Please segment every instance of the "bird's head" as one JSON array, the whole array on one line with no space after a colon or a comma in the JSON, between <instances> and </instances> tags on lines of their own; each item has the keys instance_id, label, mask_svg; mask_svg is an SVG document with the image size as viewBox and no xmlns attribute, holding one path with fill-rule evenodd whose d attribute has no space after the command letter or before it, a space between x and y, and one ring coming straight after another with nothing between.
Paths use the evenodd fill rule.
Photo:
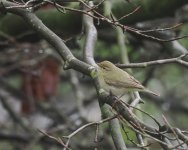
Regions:
<instances>
[{"instance_id":1,"label":"bird's head","mask_svg":"<svg viewBox=\"0 0 188 150\"><path fill-rule=\"evenodd\" d=\"M109 73L115 69L115 65L108 61L103 61L99 63L96 64L98 65L100 70L104 73Z\"/></svg>"}]
</instances>

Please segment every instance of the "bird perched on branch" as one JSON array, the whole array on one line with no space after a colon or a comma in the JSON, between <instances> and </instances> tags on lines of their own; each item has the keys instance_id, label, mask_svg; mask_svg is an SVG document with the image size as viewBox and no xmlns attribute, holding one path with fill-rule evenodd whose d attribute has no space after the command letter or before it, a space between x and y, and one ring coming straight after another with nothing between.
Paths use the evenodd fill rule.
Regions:
<instances>
[{"instance_id":1,"label":"bird perched on branch","mask_svg":"<svg viewBox=\"0 0 188 150\"><path fill-rule=\"evenodd\" d=\"M138 81L132 76L125 71L117 67L112 63L108 61L104 61L99 63L98 64L98 71L99 83L102 89L103 89L108 92L110 92L115 95L118 96L122 96L128 92L140 91L153 94L154 95L158 96L160 95L153 92L145 87Z\"/></svg>"}]
</instances>

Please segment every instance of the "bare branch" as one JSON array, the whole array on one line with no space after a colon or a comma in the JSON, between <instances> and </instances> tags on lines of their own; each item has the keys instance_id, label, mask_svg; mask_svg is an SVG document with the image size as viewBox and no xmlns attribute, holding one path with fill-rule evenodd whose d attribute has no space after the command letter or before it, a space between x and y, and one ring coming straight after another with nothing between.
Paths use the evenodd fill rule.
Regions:
<instances>
[{"instance_id":1,"label":"bare branch","mask_svg":"<svg viewBox=\"0 0 188 150\"><path fill-rule=\"evenodd\" d=\"M83 16L83 20L84 26L86 33L86 38L84 48L84 60L90 64L96 66L96 64L94 60L94 56L93 56L95 45L97 38L97 31L94 25L93 18L85 14ZM93 3L91 0L89 3L90 7L94 6L93 5ZM86 11L88 10L88 8L84 6ZM87 12L92 15L94 14L91 12Z\"/></svg>"},{"instance_id":2,"label":"bare branch","mask_svg":"<svg viewBox=\"0 0 188 150\"><path fill-rule=\"evenodd\" d=\"M60 138L55 138L57 137L52 136L45 132L41 130L39 130L41 133L50 138L58 142L59 143L68 150L72 150L66 146Z\"/></svg>"},{"instance_id":3,"label":"bare branch","mask_svg":"<svg viewBox=\"0 0 188 150\"><path fill-rule=\"evenodd\" d=\"M161 140L164 138L165 138L165 133L173 133L172 129L167 126L159 126L159 129L157 129L153 127L147 125L142 122L131 112L127 106L123 106L120 100L115 97L109 97L104 93L100 95L102 100L108 104L115 107L112 107L121 115L123 119L131 125L130 127L134 130L146 137L147 137L151 138L160 143L163 145L165 145L169 148L172 148L165 142ZM188 137L180 132L181 133L177 132L176 128L173 128L174 131L176 131L176 133L179 139L180 139L184 142L187 143L187 139ZM180 129L179 131L181 131Z\"/></svg>"},{"instance_id":4,"label":"bare branch","mask_svg":"<svg viewBox=\"0 0 188 150\"><path fill-rule=\"evenodd\" d=\"M186 67L188 67L188 62L183 60L183 58L187 56L188 54L187 53L180 56L174 58L166 59L157 60L153 61L138 63L122 64L117 64L115 65L121 68L144 68L152 66L159 65L167 64L176 63Z\"/></svg>"},{"instance_id":5,"label":"bare branch","mask_svg":"<svg viewBox=\"0 0 188 150\"><path fill-rule=\"evenodd\" d=\"M59 143L63 146L64 146L64 148L65 150L68 149L70 150L68 147L70 141L73 136L74 136L86 128L92 126L97 125L95 126L102 124L111 120L115 119L118 115L115 115L109 118L104 119L97 122L94 122L86 124L82 126L73 132L69 135L68 136L64 136L62 137L67 139L67 141L68 142L64 143L61 138L55 137L50 135L43 131L39 130L40 132L52 139L53 139Z\"/></svg>"},{"instance_id":6,"label":"bare branch","mask_svg":"<svg viewBox=\"0 0 188 150\"><path fill-rule=\"evenodd\" d=\"M38 33L42 36L54 47L56 51L62 58L65 62L64 66L66 69L70 68L74 68L74 69L84 73L88 75L90 75L91 70L94 69L94 68L87 64L75 58L69 49L64 43L62 39L57 36L57 35L44 25L40 19L34 14L29 11L30 10L19 8L12 8L7 10L8 12L13 13L20 16ZM3 5L6 7L15 6L17 6L17 4L6 1L2 1L4 2L1 4L0 5Z\"/></svg>"}]
</instances>

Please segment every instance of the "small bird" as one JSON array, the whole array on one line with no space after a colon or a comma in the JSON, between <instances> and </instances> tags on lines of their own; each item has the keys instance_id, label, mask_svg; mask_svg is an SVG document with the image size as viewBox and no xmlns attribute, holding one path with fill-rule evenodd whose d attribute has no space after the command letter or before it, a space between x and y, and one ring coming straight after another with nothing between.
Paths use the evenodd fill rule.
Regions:
<instances>
[{"instance_id":1,"label":"small bird","mask_svg":"<svg viewBox=\"0 0 188 150\"><path fill-rule=\"evenodd\" d=\"M108 92L110 92L115 95L118 96L122 96L128 92L140 91L150 93L156 96L160 96L146 88L138 81L132 76L125 71L117 67L112 63L108 61L103 61L99 63L98 64L98 71L99 83L102 89L103 89Z\"/></svg>"}]
</instances>

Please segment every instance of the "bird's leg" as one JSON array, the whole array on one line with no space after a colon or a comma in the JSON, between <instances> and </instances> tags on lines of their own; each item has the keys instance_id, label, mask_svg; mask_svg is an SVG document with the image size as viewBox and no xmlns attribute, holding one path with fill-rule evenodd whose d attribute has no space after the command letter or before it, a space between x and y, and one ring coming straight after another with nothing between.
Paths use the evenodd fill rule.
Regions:
<instances>
[{"instance_id":1,"label":"bird's leg","mask_svg":"<svg viewBox=\"0 0 188 150\"><path fill-rule=\"evenodd\" d=\"M109 94L110 99L111 97L115 98L115 100L112 105L112 108L114 108L115 104L120 101L121 101L117 96L113 94L111 90L110 89Z\"/></svg>"},{"instance_id":2,"label":"bird's leg","mask_svg":"<svg viewBox=\"0 0 188 150\"><path fill-rule=\"evenodd\" d=\"M110 89L108 97L110 99L112 97L116 97L112 92Z\"/></svg>"},{"instance_id":3,"label":"bird's leg","mask_svg":"<svg viewBox=\"0 0 188 150\"><path fill-rule=\"evenodd\" d=\"M111 96L115 96L110 89L109 94L110 98Z\"/></svg>"}]
</instances>

